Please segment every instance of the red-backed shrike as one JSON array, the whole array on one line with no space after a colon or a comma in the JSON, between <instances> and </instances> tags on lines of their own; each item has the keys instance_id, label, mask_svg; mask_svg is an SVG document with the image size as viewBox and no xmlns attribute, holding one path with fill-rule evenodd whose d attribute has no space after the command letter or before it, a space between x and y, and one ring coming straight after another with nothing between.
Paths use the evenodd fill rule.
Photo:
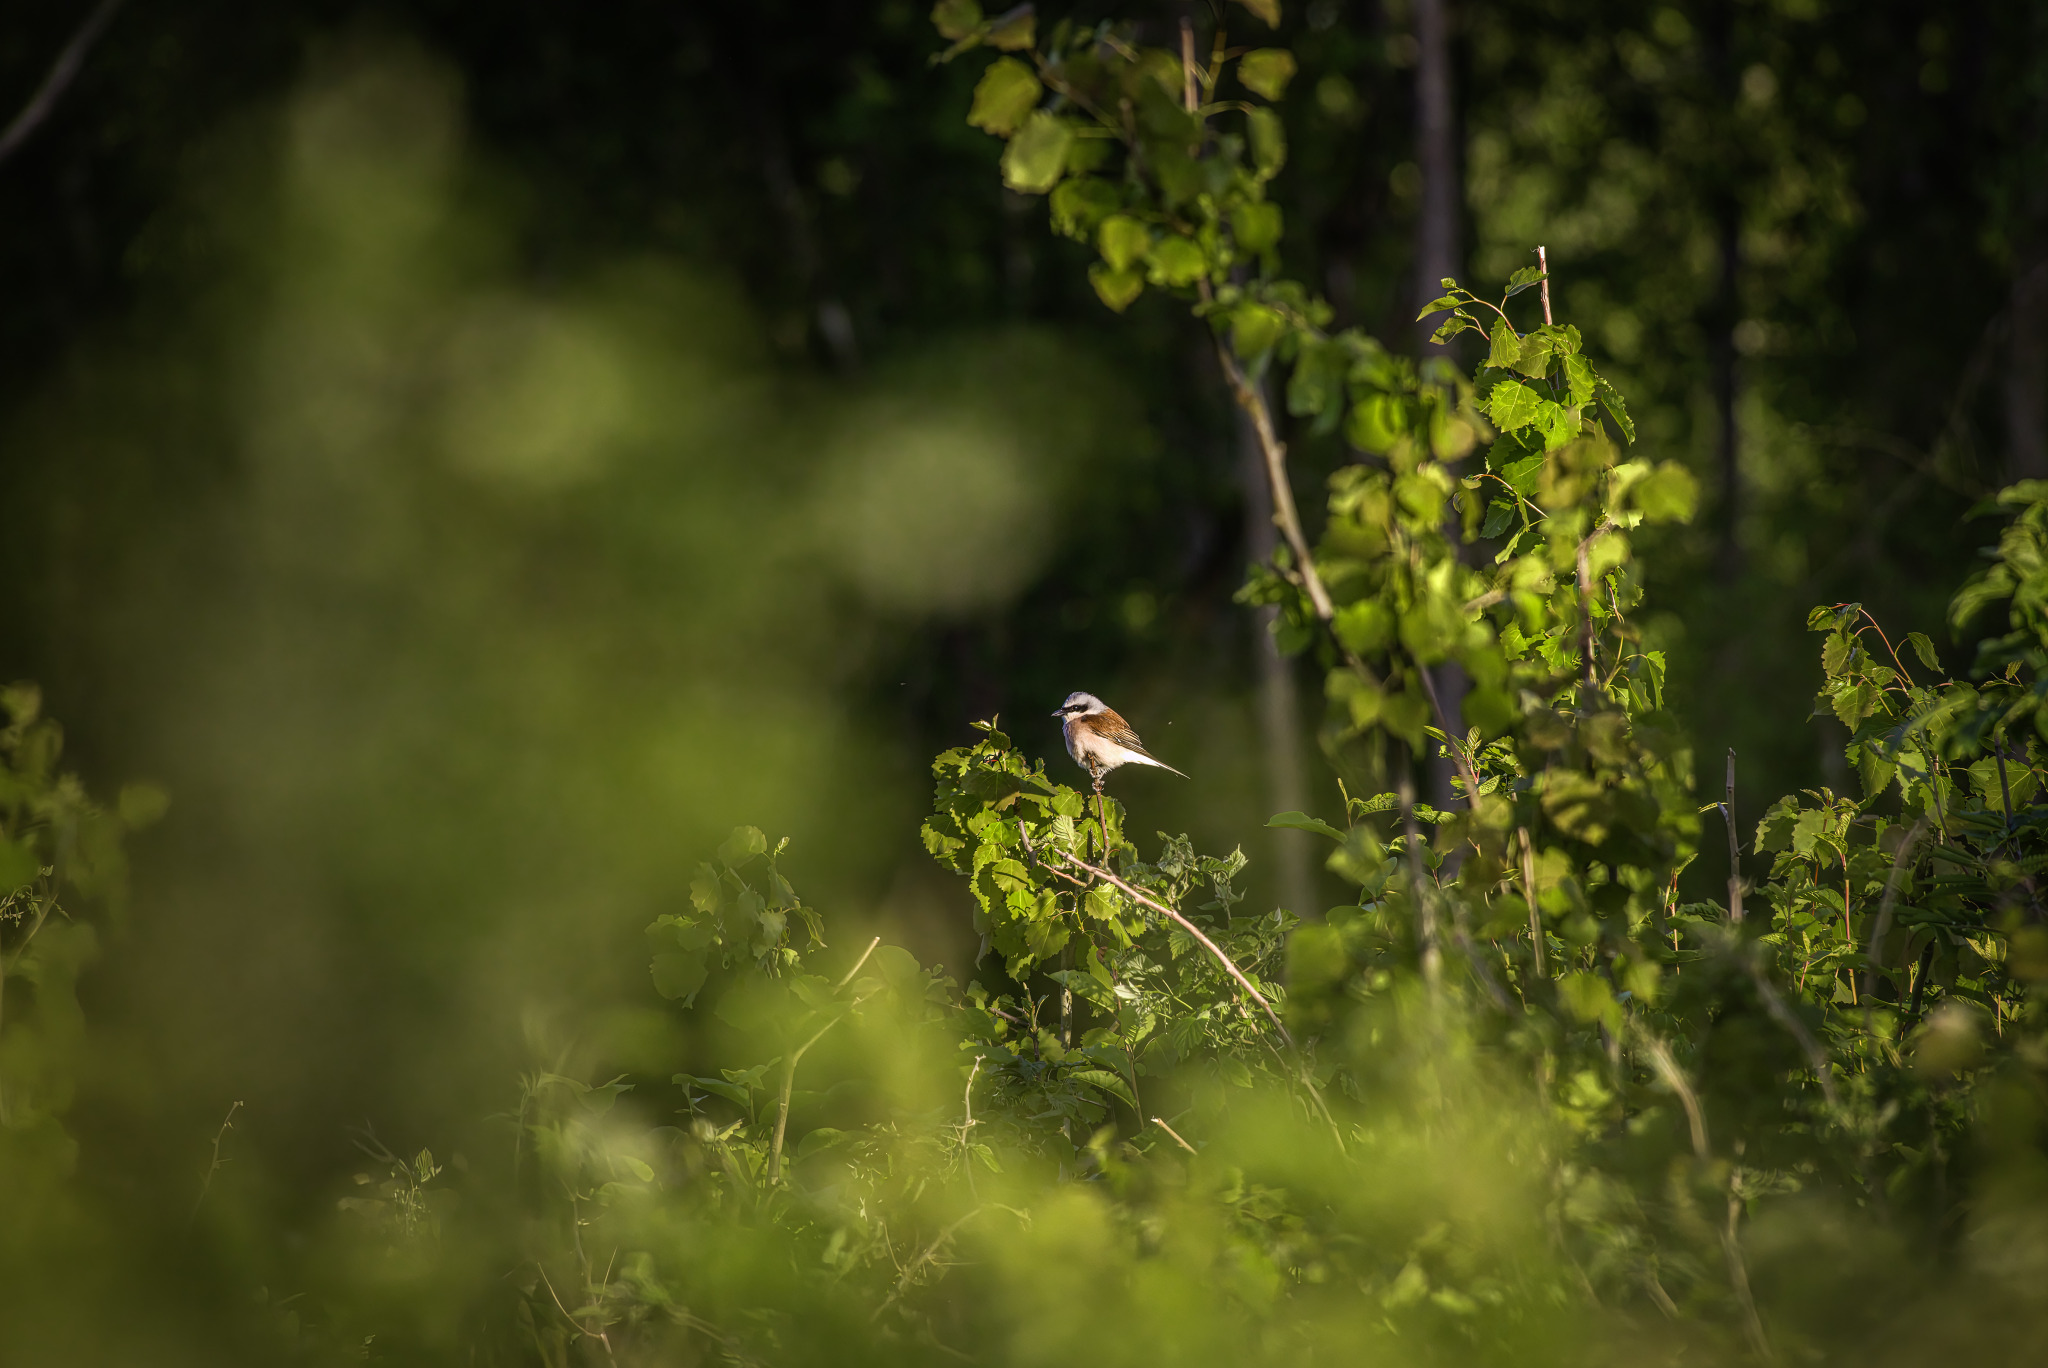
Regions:
<instances>
[{"instance_id":1,"label":"red-backed shrike","mask_svg":"<svg viewBox=\"0 0 2048 1368\"><path fill-rule=\"evenodd\" d=\"M1135 732L1121 716L1093 695L1085 692L1076 692L1069 695L1062 707L1052 715L1062 719L1065 744L1070 755L1089 772L1099 790L1102 779L1110 771L1127 763L1160 768L1184 777L1188 776L1151 756Z\"/></svg>"}]
</instances>

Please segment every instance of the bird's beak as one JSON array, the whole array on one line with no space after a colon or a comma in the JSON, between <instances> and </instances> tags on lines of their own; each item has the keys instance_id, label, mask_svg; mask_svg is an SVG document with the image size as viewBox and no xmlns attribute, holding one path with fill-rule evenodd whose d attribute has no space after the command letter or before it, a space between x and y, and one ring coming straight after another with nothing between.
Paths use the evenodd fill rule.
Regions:
<instances>
[{"instance_id":1,"label":"bird's beak","mask_svg":"<svg viewBox=\"0 0 2048 1368\"><path fill-rule=\"evenodd\" d=\"M1064 709L1056 710L1050 715L1056 718L1064 716Z\"/></svg>"}]
</instances>

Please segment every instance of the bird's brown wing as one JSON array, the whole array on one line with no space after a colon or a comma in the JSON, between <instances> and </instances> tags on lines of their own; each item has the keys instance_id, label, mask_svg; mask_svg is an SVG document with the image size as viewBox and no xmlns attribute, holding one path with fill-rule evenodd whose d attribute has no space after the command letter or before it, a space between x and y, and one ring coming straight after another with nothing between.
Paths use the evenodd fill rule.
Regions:
<instances>
[{"instance_id":1,"label":"bird's brown wing","mask_svg":"<svg viewBox=\"0 0 2048 1368\"><path fill-rule=\"evenodd\" d=\"M1091 718L1097 732L1110 742L1152 759L1138 735L1121 716L1112 709L1105 708L1102 712Z\"/></svg>"}]
</instances>

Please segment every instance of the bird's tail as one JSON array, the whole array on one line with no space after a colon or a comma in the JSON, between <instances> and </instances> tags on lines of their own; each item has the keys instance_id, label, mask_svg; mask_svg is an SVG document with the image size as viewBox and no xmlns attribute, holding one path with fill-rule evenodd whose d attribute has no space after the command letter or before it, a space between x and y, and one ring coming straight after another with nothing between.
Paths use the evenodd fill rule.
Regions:
<instances>
[{"instance_id":1,"label":"bird's tail","mask_svg":"<svg viewBox=\"0 0 2048 1368\"><path fill-rule=\"evenodd\" d=\"M1183 778L1191 778L1185 773L1150 756L1136 752L1130 752L1132 762L1159 768L1166 770Z\"/></svg>"}]
</instances>

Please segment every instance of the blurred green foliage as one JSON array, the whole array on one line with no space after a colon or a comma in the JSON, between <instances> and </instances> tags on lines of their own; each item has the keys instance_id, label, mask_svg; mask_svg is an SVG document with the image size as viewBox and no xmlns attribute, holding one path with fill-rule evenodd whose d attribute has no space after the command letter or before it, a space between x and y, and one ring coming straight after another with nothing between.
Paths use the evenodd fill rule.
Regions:
<instances>
[{"instance_id":1,"label":"blurred green foliage","mask_svg":"<svg viewBox=\"0 0 2048 1368\"><path fill-rule=\"evenodd\" d=\"M9 693L0 889L0 1305L11 1359L407 1361L1409 1359L2017 1354L2040 1337L2040 1130L2039 487L2010 490L2000 552L1956 602L1955 656L1939 612L1977 540L1957 516L2002 484L1989 372L2040 229L2037 16L1891 5L1459 6L1473 278L1508 294L1447 289L1455 363L1408 360L1406 6L1242 4L1198 17L1192 74L1168 12L1129 27L948 1L932 17L904 4L500 17L400 5L372 24L320 7L137 6L42 139L7 168L35 207L0 230L11 272L1 677L42 676L78 719L86 773L163 775L179 806L138 848L140 916L120 935L117 836L162 808L146 785L101 810L55 770L56 734L26 690ZM1308 812L1271 820L1330 840L1325 913L1265 901L1258 847L1239 685L1235 502L1216 365L1244 400L1269 378L1304 515L1296 545L1244 587L1324 680L1331 775ZM1056 782L993 718L1087 672L1119 675L1201 738L1199 797L1129 795L1176 837ZM1743 505L1717 502L1715 365L1739 353ZM1692 763L1741 747L1743 807L1700 823ZM75 16L35 6L0 50L8 72L36 72ZM1431 808L1400 782L1427 748L1458 760L1459 802ZM1429 695L1445 659L1478 685L1453 719ZM916 754L945 745L919 853ZM1794 732L1813 682L1833 740Z\"/></svg>"}]
</instances>

